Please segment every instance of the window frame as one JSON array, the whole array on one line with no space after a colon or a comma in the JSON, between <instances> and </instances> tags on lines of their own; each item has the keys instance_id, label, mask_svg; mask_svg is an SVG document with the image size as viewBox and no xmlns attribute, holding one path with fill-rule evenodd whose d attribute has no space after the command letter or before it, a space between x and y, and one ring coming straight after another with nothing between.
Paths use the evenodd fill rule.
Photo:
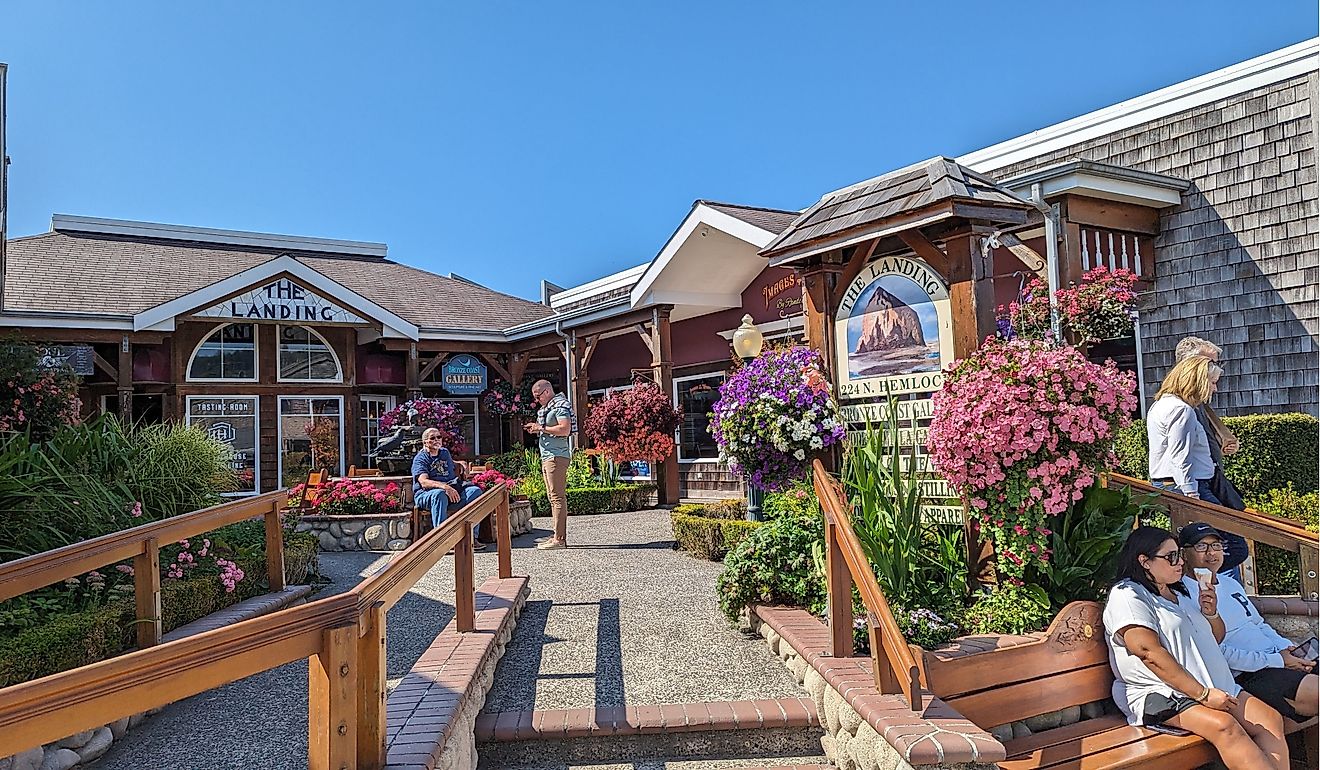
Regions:
<instances>
[{"instance_id":1,"label":"window frame","mask_svg":"<svg viewBox=\"0 0 1320 770\"><path fill-rule=\"evenodd\" d=\"M285 414L282 409L283 401L287 399L326 400L338 401L339 407L338 416L340 428L339 435L339 456L340 468L330 469L332 476L336 470L341 474L346 473L348 465L344 452L346 432L345 417L345 399L343 395L287 394L277 394L275 415L277 432L276 455L277 470L276 489L284 489L284 454L283 437L284 431L283 418ZM306 416L311 417L318 416L313 413ZM300 417L304 415L289 415Z\"/></svg>"},{"instance_id":2,"label":"window frame","mask_svg":"<svg viewBox=\"0 0 1320 770\"><path fill-rule=\"evenodd\" d=\"M376 468L375 461L374 447L368 447L366 443L370 433L367 429L369 423L375 421L376 438L380 439L379 419L366 416L363 406L364 402L373 402L378 403L383 407L382 414L396 407L397 396L375 393L364 393L358 395L359 401L358 417L359 421L359 441L362 445L362 458L363 467Z\"/></svg>"},{"instance_id":3,"label":"window frame","mask_svg":"<svg viewBox=\"0 0 1320 770\"><path fill-rule=\"evenodd\" d=\"M260 346L258 325L250 322L232 321L219 324L202 337L195 346L190 355L185 370L185 382L224 383L255 383L260 381ZM197 355L202 347L214 336L220 333L229 326L235 326L241 324L250 325L253 329L253 376L249 378L221 378L194 377L192 370ZM222 368L223 366L223 350L222 352Z\"/></svg>"},{"instance_id":4,"label":"window frame","mask_svg":"<svg viewBox=\"0 0 1320 770\"><path fill-rule=\"evenodd\" d=\"M681 408L679 393L679 383L688 381L719 378L719 384L723 384L727 380L728 372L722 371L708 372L672 378L672 395L673 403L676 408ZM701 462L718 462L719 458L718 453L711 457L683 458L682 432L685 426L681 422L675 433L675 452L678 463L683 464L689 464Z\"/></svg>"},{"instance_id":5,"label":"window frame","mask_svg":"<svg viewBox=\"0 0 1320 770\"><path fill-rule=\"evenodd\" d=\"M253 394L198 394L185 396L184 422L185 426L191 426L193 418L191 407L193 400L211 400L215 399L242 400L250 400L254 404L252 417L255 438L254 445L254 478L253 491L249 492L244 491L218 493L223 497L247 497L262 494L261 465L261 437L260 396Z\"/></svg>"},{"instance_id":6,"label":"window frame","mask_svg":"<svg viewBox=\"0 0 1320 770\"><path fill-rule=\"evenodd\" d=\"M303 324L277 324L275 332L277 381L283 383L316 384L342 384L344 380L343 366L337 353L325 337L311 327ZM316 378L304 379L284 378L283 373L283 344L281 334L282 328L298 328L303 329L322 343L329 352L336 368L336 376L332 378Z\"/></svg>"}]
</instances>

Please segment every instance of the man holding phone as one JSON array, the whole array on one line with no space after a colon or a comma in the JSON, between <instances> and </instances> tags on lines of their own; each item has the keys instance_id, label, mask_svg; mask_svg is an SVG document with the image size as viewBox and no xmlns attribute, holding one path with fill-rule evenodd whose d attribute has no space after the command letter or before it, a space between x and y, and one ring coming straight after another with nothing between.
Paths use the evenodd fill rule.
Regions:
<instances>
[{"instance_id":1,"label":"man holding phone","mask_svg":"<svg viewBox=\"0 0 1320 770\"><path fill-rule=\"evenodd\" d=\"M565 491L567 474L572 455L571 437L575 427L575 419L568 398L562 393L556 393L552 384L548 380L540 379L533 384L531 394L539 406L536 420L523 425L525 431L537 436L544 479L554 524L554 534L536 546L543 551L567 548L567 508Z\"/></svg>"},{"instance_id":2,"label":"man holding phone","mask_svg":"<svg viewBox=\"0 0 1320 770\"><path fill-rule=\"evenodd\" d=\"M1183 548L1186 577L1182 578L1192 597L1198 597L1201 590L1213 590L1217 597L1217 614L1224 621L1225 633L1220 648L1240 686L1296 723L1317 715L1320 706L1320 678L1314 673L1316 641L1314 637L1301 644L1294 644L1270 627L1248 599L1245 587L1226 573L1218 573L1224 559L1225 539L1221 533L1206 523L1196 522L1183 527L1179 532L1178 543Z\"/></svg>"}]
</instances>

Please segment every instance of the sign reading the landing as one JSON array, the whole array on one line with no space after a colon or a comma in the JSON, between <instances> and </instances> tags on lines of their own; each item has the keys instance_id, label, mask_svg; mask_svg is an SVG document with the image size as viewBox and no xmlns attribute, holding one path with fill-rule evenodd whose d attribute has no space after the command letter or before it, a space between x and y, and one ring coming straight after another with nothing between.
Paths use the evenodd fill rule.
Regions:
<instances>
[{"instance_id":1,"label":"sign reading the landing","mask_svg":"<svg viewBox=\"0 0 1320 770\"><path fill-rule=\"evenodd\" d=\"M836 319L836 359L839 376L838 395L840 399L883 399L887 394L925 393L938 390L943 383L942 365L952 360L952 325L947 286L939 274L923 261L910 257L886 257L870 262L846 289Z\"/></svg>"},{"instance_id":2,"label":"sign reading the landing","mask_svg":"<svg viewBox=\"0 0 1320 770\"><path fill-rule=\"evenodd\" d=\"M444 390L455 395L479 395L487 389L488 368L471 354L461 354L450 359L441 366L441 379Z\"/></svg>"},{"instance_id":3,"label":"sign reading the landing","mask_svg":"<svg viewBox=\"0 0 1320 770\"><path fill-rule=\"evenodd\" d=\"M240 319L251 321L277 321L311 324L329 323L344 324L368 324L369 322L352 312L318 295L288 278L281 278L273 282L222 302L195 314L200 317Z\"/></svg>"}]
</instances>

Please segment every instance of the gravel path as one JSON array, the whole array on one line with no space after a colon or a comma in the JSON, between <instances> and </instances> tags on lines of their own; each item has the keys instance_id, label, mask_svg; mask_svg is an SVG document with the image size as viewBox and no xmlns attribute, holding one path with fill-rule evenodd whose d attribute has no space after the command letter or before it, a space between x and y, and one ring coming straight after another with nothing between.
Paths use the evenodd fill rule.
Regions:
<instances>
[{"instance_id":1,"label":"gravel path","mask_svg":"<svg viewBox=\"0 0 1320 770\"><path fill-rule=\"evenodd\" d=\"M515 539L514 573L531 575L531 597L497 673L497 683L487 699L487 710L512 710L657 703L803 695L787 671L760 640L731 630L718 612L713 586L720 567L673 551L667 514L663 510L570 518L568 551L535 551L533 539L547 534L548 518L535 519L538 531ZM306 767L307 663L299 661L173 704L138 727L93 766L99 770L195 770L252 768L301 770ZM447 557L388 613L388 683L396 684L453 615L453 564ZM322 574L332 582L317 597L347 591L388 557L367 553L323 553L320 558ZM475 583L496 575L496 556L490 551L477 554Z\"/></svg>"},{"instance_id":2,"label":"gravel path","mask_svg":"<svg viewBox=\"0 0 1320 770\"><path fill-rule=\"evenodd\" d=\"M713 586L722 566L672 550L672 533L667 512L659 510L569 518L569 550L515 552L515 569L531 575L531 595L500 665L484 711L499 711L692 702L754 698L797 697L805 694L760 638L745 636L730 627L719 611ZM533 520L538 527L549 527L548 518Z\"/></svg>"}]
</instances>

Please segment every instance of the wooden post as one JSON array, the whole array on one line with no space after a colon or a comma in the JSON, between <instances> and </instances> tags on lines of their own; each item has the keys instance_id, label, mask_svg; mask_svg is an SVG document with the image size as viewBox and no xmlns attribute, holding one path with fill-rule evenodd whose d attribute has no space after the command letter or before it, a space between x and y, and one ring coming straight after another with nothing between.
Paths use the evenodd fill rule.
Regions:
<instances>
[{"instance_id":1,"label":"wooden post","mask_svg":"<svg viewBox=\"0 0 1320 770\"><path fill-rule=\"evenodd\" d=\"M496 511L496 533L498 564L498 577L502 579L512 578L511 549L510 498L507 488L501 492L501 501Z\"/></svg>"},{"instance_id":2,"label":"wooden post","mask_svg":"<svg viewBox=\"0 0 1320 770\"><path fill-rule=\"evenodd\" d=\"M310 770L351 770L357 763L358 707L357 689L358 671L358 624L352 623L323 631L321 652L309 658L308 766Z\"/></svg>"},{"instance_id":3,"label":"wooden post","mask_svg":"<svg viewBox=\"0 0 1320 770\"><path fill-rule=\"evenodd\" d=\"M376 604L366 612L362 635L358 640L358 714L356 748L358 770L380 770L386 763L387 728L386 719L387 676L386 669L386 609L383 602Z\"/></svg>"},{"instance_id":4,"label":"wooden post","mask_svg":"<svg viewBox=\"0 0 1320 770\"><path fill-rule=\"evenodd\" d=\"M283 532L281 522L281 513L287 498L282 495L271 502L271 509L265 515L265 534L266 566L269 589L271 593L285 590L286 585L285 578L285 566L283 548Z\"/></svg>"},{"instance_id":5,"label":"wooden post","mask_svg":"<svg viewBox=\"0 0 1320 770\"><path fill-rule=\"evenodd\" d=\"M837 527L827 516L825 523L827 591L829 610L829 622L831 638L831 656L838 658L854 657L853 630L854 618L852 602L852 579L839 544Z\"/></svg>"},{"instance_id":6,"label":"wooden post","mask_svg":"<svg viewBox=\"0 0 1320 770\"><path fill-rule=\"evenodd\" d=\"M138 648L143 649L159 644L162 635L161 584L159 561L159 543L155 537L146 540L143 544L143 550L133 559L136 614L136 639Z\"/></svg>"},{"instance_id":7,"label":"wooden post","mask_svg":"<svg viewBox=\"0 0 1320 770\"><path fill-rule=\"evenodd\" d=\"M662 393L672 398L674 393L672 370L673 364L670 322L671 306L659 306L652 310L651 337L653 379L659 387ZM680 498L679 469L677 459L677 446L661 463L658 480L659 503L672 505L677 504Z\"/></svg>"},{"instance_id":8,"label":"wooden post","mask_svg":"<svg viewBox=\"0 0 1320 770\"><path fill-rule=\"evenodd\" d=\"M884 694L897 694L902 692L896 673L888 661L888 655L883 647L882 632L878 620L868 612L868 633L871 651L873 675L878 691Z\"/></svg>"},{"instance_id":9,"label":"wooden post","mask_svg":"<svg viewBox=\"0 0 1320 770\"><path fill-rule=\"evenodd\" d=\"M954 358L964 358L974 352L985 337L993 335L996 329L992 271L987 265L988 259L982 255L979 245L980 239L972 236L961 236L950 239L945 245L949 265L950 307L954 329Z\"/></svg>"},{"instance_id":10,"label":"wooden post","mask_svg":"<svg viewBox=\"0 0 1320 770\"><path fill-rule=\"evenodd\" d=\"M420 380L420 367L416 342L410 343L406 362L406 380L407 396L408 400L421 398Z\"/></svg>"},{"instance_id":11,"label":"wooden post","mask_svg":"<svg viewBox=\"0 0 1320 770\"><path fill-rule=\"evenodd\" d=\"M465 521L463 525L463 536L459 541L454 550L455 578L455 622L457 630L462 633L474 631L475 625L475 604L473 570L473 550L471 525Z\"/></svg>"},{"instance_id":12,"label":"wooden post","mask_svg":"<svg viewBox=\"0 0 1320 770\"><path fill-rule=\"evenodd\" d=\"M803 294L805 331L809 348L821 353L826 369L827 376L834 380L834 352L828 348L828 327L832 322L830 309L833 305L829 274L822 265L817 264L804 269L800 274Z\"/></svg>"},{"instance_id":13,"label":"wooden post","mask_svg":"<svg viewBox=\"0 0 1320 770\"><path fill-rule=\"evenodd\" d=\"M1299 559L1300 567L1299 571L1301 596L1310 601L1316 601L1320 596L1320 553L1315 546L1302 545L1299 549Z\"/></svg>"},{"instance_id":14,"label":"wooden post","mask_svg":"<svg viewBox=\"0 0 1320 770\"><path fill-rule=\"evenodd\" d=\"M570 399L579 429L576 447L585 449L588 443L583 428L587 420L588 398L587 391L589 386L585 355L589 340L574 335L572 339L572 351L568 360L569 376L571 388L566 394Z\"/></svg>"},{"instance_id":15,"label":"wooden post","mask_svg":"<svg viewBox=\"0 0 1320 770\"><path fill-rule=\"evenodd\" d=\"M127 424L132 422L133 418L132 397L133 393L132 380L132 347L127 334L120 340L117 390L118 402L118 415L120 420Z\"/></svg>"}]
</instances>

